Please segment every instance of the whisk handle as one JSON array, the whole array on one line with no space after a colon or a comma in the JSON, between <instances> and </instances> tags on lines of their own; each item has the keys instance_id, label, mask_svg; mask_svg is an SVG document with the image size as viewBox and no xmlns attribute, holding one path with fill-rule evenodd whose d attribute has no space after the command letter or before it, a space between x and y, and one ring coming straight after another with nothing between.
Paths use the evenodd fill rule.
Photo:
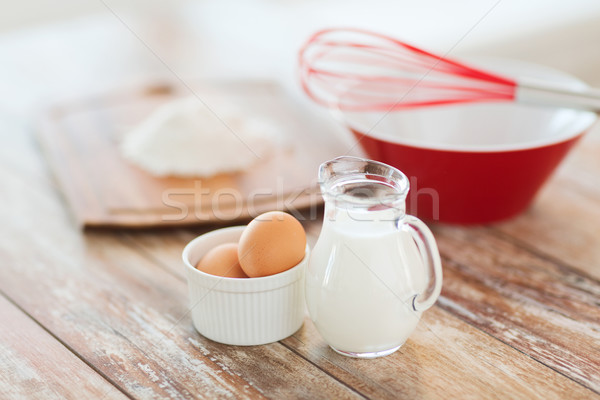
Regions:
<instances>
[{"instance_id":1,"label":"whisk handle","mask_svg":"<svg viewBox=\"0 0 600 400\"><path fill-rule=\"evenodd\" d=\"M600 112L600 90L583 88L584 89L574 89L552 84L530 80L519 80L516 87L515 98L516 102L558 107L573 108L596 112Z\"/></svg>"}]
</instances>

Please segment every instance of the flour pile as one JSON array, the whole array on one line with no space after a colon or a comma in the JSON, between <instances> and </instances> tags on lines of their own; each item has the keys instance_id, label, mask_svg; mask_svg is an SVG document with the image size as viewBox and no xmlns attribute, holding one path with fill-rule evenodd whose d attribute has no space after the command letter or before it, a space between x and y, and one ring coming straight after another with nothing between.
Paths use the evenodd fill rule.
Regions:
<instances>
[{"instance_id":1,"label":"flour pile","mask_svg":"<svg viewBox=\"0 0 600 400\"><path fill-rule=\"evenodd\" d=\"M121 144L121 151L129 161L156 176L180 176L184 177L201 176L205 177L221 173L227 173L244 170L268 154L272 150L276 128L270 122L260 118L251 116L231 104L220 101L210 101L210 110L197 97L187 97L170 102L157 109L151 116L127 134Z\"/></svg>"}]
</instances>

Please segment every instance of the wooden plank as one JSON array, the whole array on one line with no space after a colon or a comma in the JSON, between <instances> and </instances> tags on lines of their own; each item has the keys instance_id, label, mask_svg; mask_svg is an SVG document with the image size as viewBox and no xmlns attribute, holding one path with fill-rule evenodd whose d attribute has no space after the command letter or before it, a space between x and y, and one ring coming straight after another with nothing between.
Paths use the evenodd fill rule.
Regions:
<instances>
[{"instance_id":1,"label":"wooden plank","mask_svg":"<svg viewBox=\"0 0 600 400\"><path fill-rule=\"evenodd\" d=\"M169 272L183 281L186 280L181 256L183 249L186 244L197 236L217 228L216 227L184 230L180 229L170 232L130 232L123 234L123 237L142 254Z\"/></svg>"},{"instance_id":2,"label":"wooden plank","mask_svg":"<svg viewBox=\"0 0 600 400\"><path fill-rule=\"evenodd\" d=\"M46 181L14 179L5 171L0 173L0 191L7 208L0 214L9 229L0 233L2 254L7 256L8 268L0 272L1 284L47 326L76 343L78 352L123 381L130 380L126 387L142 398L146 393L139 386L168 388L154 393L183 396L203 386L187 380L201 379L209 388L194 394L208 396L217 394L213 386L230 388L240 384L256 383L273 395L296 395L303 392L285 388L294 381L288 375L296 375L316 388L312 393L328 389L320 374L304 371L297 360L289 367L291 352L284 352L274 345L262 350L222 348L211 342L188 345L186 340L203 340L191 330L188 319L183 328L176 323L184 310L181 278L165 273L147 253L143 257L118 235L104 233L82 236L69 226L62 205L49 195L50 189ZM302 340L306 347L285 341L287 348L302 355L338 379L351 383L358 391L378 397L398 397L398 393L442 397L447 393L462 393L463 397L503 397L505 381L508 393L523 398L581 398L594 395L590 391L515 350L438 309L425 313L424 324L397 355L374 361L350 360L331 353L309 325L289 340ZM465 297L478 292L485 299L489 288L480 286L478 271L464 276L450 273L447 280L458 285L452 290L468 292ZM447 287L439 304L468 321L488 315L478 309L470 317L468 308L460 309L460 303L447 295ZM232 367L241 380L230 385L211 382L211 360L219 376ZM167 252L177 257L168 265L179 265L179 250L168 246ZM159 254L164 233L155 236L152 245ZM181 365L194 360L208 364L196 368ZM262 373L277 375L277 382L267 382ZM470 239L456 241L461 246L469 249ZM450 261L450 271L459 269L460 263ZM465 264L472 268L480 264L477 258ZM357 393L339 391L330 396L352 395ZM490 233L473 231L488 240ZM556 274L556 279L560 284L566 275ZM527 336L524 341L536 341L536 336ZM573 274L569 279L578 280L578 274ZM141 365L135 364L138 359L145 359ZM162 337L157 344L150 339ZM199 358L187 354L195 351ZM502 319L495 314L490 320ZM588 310L577 304L577 310ZM244 396L242 389L234 394ZM177 387L180 378L186 381ZM486 364L492 372L484 371ZM450 253L458 246L451 245ZM498 302L498 294L491 297ZM584 336L583 343L591 343ZM158 384L150 382L158 377Z\"/></svg>"},{"instance_id":3,"label":"wooden plank","mask_svg":"<svg viewBox=\"0 0 600 400\"><path fill-rule=\"evenodd\" d=\"M71 352L4 297L0 295L0 366L0 399L41 399L45 400L60 399L98 399L102 398L119 399L127 399L125 395Z\"/></svg>"},{"instance_id":4,"label":"wooden plank","mask_svg":"<svg viewBox=\"0 0 600 400\"><path fill-rule=\"evenodd\" d=\"M79 357L83 358L134 397L216 398L227 396L238 398L285 397L323 398L328 397L350 398L359 397L356 393L277 342L268 346L238 347L218 344L201 337L193 328L189 317L186 284L124 244L121 236L108 232L83 235L70 223L63 205L45 182L19 179L5 170L0 170L0 191L4 204L0 215L7 229L0 230L0 252L6 266L0 270L0 289L54 335L61 338ZM299 376L311 385L297 385Z\"/></svg>"},{"instance_id":5,"label":"wooden plank","mask_svg":"<svg viewBox=\"0 0 600 400\"><path fill-rule=\"evenodd\" d=\"M441 252L445 256L444 297L440 303L444 308L545 365L595 391L600 394L600 281L584 276L571 269L537 257L510 243L487 234L486 229L465 229L449 227L437 227L436 231Z\"/></svg>"},{"instance_id":6,"label":"wooden plank","mask_svg":"<svg viewBox=\"0 0 600 400\"><path fill-rule=\"evenodd\" d=\"M464 398L507 398L538 399L585 398L594 395L591 391L558 374L551 369L533 360L527 355L482 332L445 311L435 308L424 314L424 319L407 343L398 353L378 360L354 360L339 355L328 349L309 319L300 331L282 343L367 397L376 398ZM144 249L145 253L168 268L181 264L180 253L185 241L189 240L194 234L170 236L164 233L161 238L147 234L127 235ZM308 229L310 239L313 243L319 228L309 228L318 224L309 224ZM457 284L466 284L455 280L450 275L450 281ZM441 299L444 305L448 299Z\"/></svg>"},{"instance_id":7,"label":"wooden plank","mask_svg":"<svg viewBox=\"0 0 600 400\"><path fill-rule=\"evenodd\" d=\"M39 136L50 165L78 221L85 227L127 227L134 228L160 226L201 225L228 222L245 219L272 209L300 209L321 203L321 196L315 191L317 170L320 163L339 154L338 138L330 132L329 121L306 117L301 107L290 100L283 90L272 82L252 81L235 81L216 84L200 84L198 90L205 96L220 96L254 116L262 116L276 127L278 136L274 141L274 150L245 171L200 178L156 177L127 162L120 154L117 146L127 131L142 121L159 106L183 95L177 91L157 93L136 89L138 96L125 92L121 97L108 94L106 98L95 98L52 110L40 125ZM320 146L311 146L315 139L319 139Z\"/></svg>"},{"instance_id":8,"label":"wooden plank","mask_svg":"<svg viewBox=\"0 0 600 400\"><path fill-rule=\"evenodd\" d=\"M591 391L533 360L525 354L519 352L460 320L438 307L434 307L425 313L416 330L401 349L392 355L374 360L357 360L338 355L328 348L311 323L291 337L282 342L345 383L355 388L367 397L387 399L409 398L428 399L451 398L470 399L579 399L600 398Z\"/></svg>"},{"instance_id":9,"label":"wooden plank","mask_svg":"<svg viewBox=\"0 0 600 400\"><path fill-rule=\"evenodd\" d=\"M327 371L339 379L346 380L362 393L371 396L385 398L394 398L400 393L422 393L432 397L438 397L450 387L456 386L456 393L475 393L489 397L500 397L508 378L512 376L509 393L531 398L535 394L558 398L568 392L574 397L583 397L589 395L589 391L533 361L490 337L491 342L482 340L482 335L462 322L448 316L441 318L436 311L431 311L433 321L428 319L430 313L426 313L424 321L431 329L431 333L424 325L419 327L418 338L427 337L424 343L412 338L407 345L398 355L374 361L361 361L338 357L327 349L309 324L294 337L302 342L309 343L309 347L294 346L286 341L285 345L316 363L312 354L328 353L339 366ZM97 253L87 255L93 265L87 268L112 268L106 274L119 276L119 280L124 279L119 269L129 265L144 264L139 268L135 268L135 277L129 277L128 294L116 293L116 297L126 296L156 302L156 296L144 296L147 282L156 279L155 275L160 275L160 288L172 280L159 274L157 265L141 262L137 254L128 250L115 251L120 247L109 240L120 241L107 234L88 235L88 250ZM179 251L190 236L185 235L170 245L160 245L160 237L169 238L169 233L155 233L154 235L144 234L137 237L143 243L143 237L152 237L148 247L153 249L164 248L164 253L171 256L169 265L180 265ZM218 350L208 349L211 355L216 354L230 369L233 364L239 368L237 358L227 357L227 352L231 351L230 345ZM420 376L409 379L412 364L422 365L426 360L426 379ZM254 358L255 364L250 367L256 369L263 363L265 354L242 355L241 359ZM156 304L157 309L148 320L160 319L161 315L169 315L164 305ZM527 381L519 383L523 376L534 377L533 382L541 382L537 392L529 388ZM136 337L132 329L141 329L137 324L134 328L119 327L127 332L126 337ZM515 360L514 364L524 369L506 369L506 359ZM325 368L328 362L327 358L318 360L320 368ZM468 360L465 368L457 366L457 359L464 363L463 357ZM480 355L492 356L499 355L493 362ZM119 259L118 266L111 266L109 260ZM114 301L108 302L106 296L102 297L110 309ZM437 336L448 339L439 345ZM179 334L179 327L177 334L168 336L171 341ZM356 363L352 370L345 363ZM487 367L490 371L477 378ZM555 382L559 384L543 385L543 382ZM144 289L131 290L141 284ZM92 245L103 241L105 246ZM169 292L161 297L169 297L173 295ZM455 385L455 381L466 382L460 385ZM170 315L170 321L179 315ZM404 387L397 382L406 382ZM454 328L444 330L447 325ZM313 337L311 343L306 337ZM96 263L92 261L98 259L102 261ZM413 341L417 347L411 348ZM468 348L469 344L477 349ZM169 258L164 256L163 261Z\"/></svg>"},{"instance_id":10,"label":"wooden plank","mask_svg":"<svg viewBox=\"0 0 600 400\"><path fill-rule=\"evenodd\" d=\"M576 148L567 161L540 194L528 212L513 220L493 227L507 237L514 238L515 242L524 247L533 250L539 254L556 260L580 271L584 274L600 279L600 209L600 135L600 126L597 126Z\"/></svg>"}]
</instances>

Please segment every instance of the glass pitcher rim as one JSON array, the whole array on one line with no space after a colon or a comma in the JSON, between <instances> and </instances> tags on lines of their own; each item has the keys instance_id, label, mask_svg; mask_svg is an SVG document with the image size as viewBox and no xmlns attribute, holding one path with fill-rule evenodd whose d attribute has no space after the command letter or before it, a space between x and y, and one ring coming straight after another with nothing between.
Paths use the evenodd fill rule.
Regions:
<instances>
[{"instance_id":1,"label":"glass pitcher rim","mask_svg":"<svg viewBox=\"0 0 600 400\"><path fill-rule=\"evenodd\" d=\"M353 156L340 156L324 162L320 165L318 176L321 193L326 201L333 198L338 199L342 199L346 202L358 205L367 205L374 206L382 204L382 198L373 198L357 197L343 193L337 193L332 190L335 187L334 182L342 181L344 176L359 175L363 175L369 179L393 189L384 198L387 204L396 205L400 202L404 202L408 193L410 186L408 178L402 171L390 165L379 161ZM335 165L339 165L344 163L348 165L354 164L357 167L362 164L362 170L355 169L341 170L336 172L331 170Z\"/></svg>"}]
</instances>

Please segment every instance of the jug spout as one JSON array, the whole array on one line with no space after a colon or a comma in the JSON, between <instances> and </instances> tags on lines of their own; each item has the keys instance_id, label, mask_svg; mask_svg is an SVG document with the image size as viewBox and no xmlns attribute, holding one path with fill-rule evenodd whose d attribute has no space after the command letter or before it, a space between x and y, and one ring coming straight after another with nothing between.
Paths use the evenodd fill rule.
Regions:
<instances>
[{"instance_id":1,"label":"jug spout","mask_svg":"<svg viewBox=\"0 0 600 400\"><path fill-rule=\"evenodd\" d=\"M319 171L319 182L322 195L327 205L333 204L337 207L357 211L374 211L394 210L403 215L405 207L405 201L409 188L408 178L400 171L383 163L351 156L342 156L321 164Z\"/></svg>"}]
</instances>

